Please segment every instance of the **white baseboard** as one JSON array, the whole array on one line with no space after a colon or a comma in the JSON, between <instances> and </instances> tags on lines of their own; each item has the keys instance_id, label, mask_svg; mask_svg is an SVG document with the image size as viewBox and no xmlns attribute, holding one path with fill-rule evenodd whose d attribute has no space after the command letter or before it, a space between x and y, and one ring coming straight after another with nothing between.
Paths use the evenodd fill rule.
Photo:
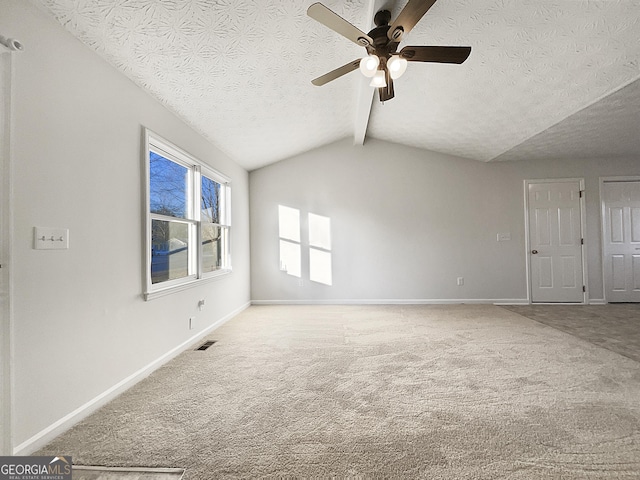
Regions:
<instances>
[{"instance_id":1,"label":"white baseboard","mask_svg":"<svg viewBox=\"0 0 640 480\"><path fill-rule=\"evenodd\" d=\"M400 305L445 304L494 304L499 305L528 304L527 299L329 299L325 300L307 299L305 300L252 300L251 305Z\"/></svg>"},{"instance_id":2,"label":"white baseboard","mask_svg":"<svg viewBox=\"0 0 640 480\"><path fill-rule=\"evenodd\" d=\"M604 299L589 299L587 303L590 305L603 305L607 304L606 300Z\"/></svg>"},{"instance_id":3,"label":"white baseboard","mask_svg":"<svg viewBox=\"0 0 640 480\"><path fill-rule=\"evenodd\" d=\"M13 449L13 455L29 455L44 446L56 437L76 424L129 388L149 375L205 336L231 319L250 306L252 302L248 302L225 316L147 365L125 378L121 381L47 427Z\"/></svg>"}]
</instances>

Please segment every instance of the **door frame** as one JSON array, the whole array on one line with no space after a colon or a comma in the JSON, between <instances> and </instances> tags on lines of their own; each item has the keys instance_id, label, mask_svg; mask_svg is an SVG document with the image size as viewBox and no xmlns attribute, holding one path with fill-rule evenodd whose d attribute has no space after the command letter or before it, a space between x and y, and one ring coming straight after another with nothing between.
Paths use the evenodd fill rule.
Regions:
<instances>
[{"instance_id":1,"label":"door frame","mask_svg":"<svg viewBox=\"0 0 640 480\"><path fill-rule=\"evenodd\" d=\"M550 183L561 183L578 182L580 190L582 194L580 197L580 221L581 237L583 240L581 251L582 271L584 289L582 302L578 303L572 302L555 302L549 304L559 305L568 304L566 305L586 304L589 297L589 291L586 256L586 253L588 241L586 237L586 206L585 199L586 195L584 178L557 178L555 179L524 179L524 202L525 224L525 262L527 297L527 303L532 305L532 294L530 244L529 194L529 185L533 184ZM536 304L546 304L543 302L536 302Z\"/></svg>"},{"instance_id":2,"label":"door frame","mask_svg":"<svg viewBox=\"0 0 640 480\"><path fill-rule=\"evenodd\" d=\"M11 85L13 77L13 64L11 51L0 44L0 100L4 117L0 119L0 171L2 175L0 187L0 240L1 244L0 253L0 327L0 396L1 403L0 412L0 455L13 455L13 386L14 382L13 361L13 307L12 303L13 287L13 274L11 262L12 255L13 207L11 147L12 134L12 92Z\"/></svg>"},{"instance_id":3,"label":"door frame","mask_svg":"<svg viewBox=\"0 0 640 480\"><path fill-rule=\"evenodd\" d=\"M605 183L622 182L640 182L640 176L628 175L630 176L615 176L599 177L599 189L600 211L601 220L600 223L600 236L601 246L600 250L601 256L602 286L604 303L609 303L607 296L605 268L605 263L606 261L604 244L605 246L606 222L606 210L603 192Z\"/></svg>"}]
</instances>

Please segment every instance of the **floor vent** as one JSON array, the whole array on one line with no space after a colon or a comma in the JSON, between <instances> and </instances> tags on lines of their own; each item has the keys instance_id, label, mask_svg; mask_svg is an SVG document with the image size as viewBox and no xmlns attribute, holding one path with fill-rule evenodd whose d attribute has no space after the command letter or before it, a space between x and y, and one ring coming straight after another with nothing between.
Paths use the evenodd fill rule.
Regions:
<instances>
[{"instance_id":1,"label":"floor vent","mask_svg":"<svg viewBox=\"0 0 640 480\"><path fill-rule=\"evenodd\" d=\"M204 343L195 350L197 351L201 351L206 350L211 346L217 342L215 341L207 341Z\"/></svg>"}]
</instances>

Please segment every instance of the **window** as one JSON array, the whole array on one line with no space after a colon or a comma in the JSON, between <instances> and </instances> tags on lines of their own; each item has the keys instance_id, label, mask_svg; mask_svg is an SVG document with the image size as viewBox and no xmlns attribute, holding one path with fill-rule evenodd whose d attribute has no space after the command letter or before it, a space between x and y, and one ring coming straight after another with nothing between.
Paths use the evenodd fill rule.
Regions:
<instances>
[{"instance_id":1,"label":"window","mask_svg":"<svg viewBox=\"0 0 640 480\"><path fill-rule=\"evenodd\" d=\"M229 246L230 228L230 183L225 177L167 141L146 130L145 168L147 173L147 195L146 286L145 297L149 299L199 281L231 271Z\"/></svg>"}]
</instances>

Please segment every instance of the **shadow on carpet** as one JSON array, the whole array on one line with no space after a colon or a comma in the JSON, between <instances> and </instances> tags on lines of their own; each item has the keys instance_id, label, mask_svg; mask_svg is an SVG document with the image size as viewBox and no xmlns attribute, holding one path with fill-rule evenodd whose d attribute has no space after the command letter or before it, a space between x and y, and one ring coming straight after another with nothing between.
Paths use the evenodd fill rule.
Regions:
<instances>
[{"instance_id":1,"label":"shadow on carpet","mask_svg":"<svg viewBox=\"0 0 640 480\"><path fill-rule=\"evenodd\" d=\"M634 360L640 363L640 304L609 304L605 305L525 305L503 306L503 308L566 333Z\"/></svg>"},{"instance_id":2,"label":"shadow on carpet","mask_svg":"<svg viewBox=\"0 0 640 480\"><path fill-rule=\"evenodd\" d=\"M73 480L180 480L184 474L184 469L174 468L151 468L123 467L84 466L74 465L72 473Z\"/></svg>"}]
</instances>

